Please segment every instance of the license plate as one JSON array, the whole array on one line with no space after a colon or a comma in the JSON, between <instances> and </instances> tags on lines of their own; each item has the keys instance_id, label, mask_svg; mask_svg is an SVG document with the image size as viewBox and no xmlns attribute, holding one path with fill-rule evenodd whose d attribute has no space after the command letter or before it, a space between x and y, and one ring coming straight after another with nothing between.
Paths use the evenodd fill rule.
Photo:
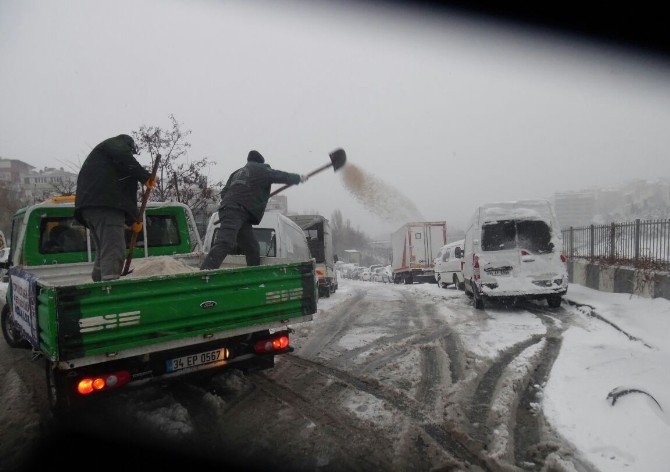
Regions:
<instances>
[{"instance_id":1,"label":"license plate","mask_svg":"<svg viewBox=\"0 0 670 472\"><path fill-rule=\"evenodd\" d=\"M167 360L167 372L174 372L180 370L198 366L224 360L226 359L226 348L219 349L195 354Z\"/></svg>"},{"instance_id":2,"label":"license plate","mask_svg":"<svg viewBox=\"0 0 670 472\"><path fill-rule=\"evenodd\" d=\"M509 275L510 271L505 269L493 269L487 271L487 274L494 276L505 276Z\"/></svg>"}]
</instances>

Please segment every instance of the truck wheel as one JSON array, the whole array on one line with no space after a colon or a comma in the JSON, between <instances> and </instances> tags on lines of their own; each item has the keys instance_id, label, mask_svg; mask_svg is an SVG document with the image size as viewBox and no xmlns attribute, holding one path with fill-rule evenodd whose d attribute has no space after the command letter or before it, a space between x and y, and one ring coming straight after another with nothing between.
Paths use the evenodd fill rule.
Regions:
<instances>
[{"instance_id":1,"label":"truck wheel","mask_svg":"<svg viewBox=\"0 0 670 472\"><path fill-rule=\"evenodd\" d=\"M410 275L406 275L404 278L404 283L407 284L413 284L413 278L411 274Z\"/></svg>"},{"instance_id":2,"label":"truck wheel","mask_svg":"<svg viewBox=\"0 0 670 472\"><path fill-rule=\"evenodd\" d=\"M551 296L547 296L547 302L550 308L557 308L561 306L561 303L562 299L560 295L555 295Z\"/></svg>"},{"instance_id":3,"label":"truck wheel","mask_svg":"<svg viewBox=\"0 0 670 472\"><path fill-rule=\"evenodd\" d=\"M48 398L50 407L55 420L60 421L63 414L67 411L70 406L70 398L66 379L64 374L54 367L49 359L45 360L46 381Z\"/></svg>"},{"instance_id":4,"label":"truck wheel","mask_svg":"<svg viewBox=\"0 0 670 472\"><path fill-rule=\"evenodd\" d=\"M3 308L1 314L1 324L3 337L9 346L13 348L22 348L26 349L30 348L30 344L26 340L22 338L19 332L15 327L11 315L9 305L6 304Z\"/></svg>"}]
</instances>

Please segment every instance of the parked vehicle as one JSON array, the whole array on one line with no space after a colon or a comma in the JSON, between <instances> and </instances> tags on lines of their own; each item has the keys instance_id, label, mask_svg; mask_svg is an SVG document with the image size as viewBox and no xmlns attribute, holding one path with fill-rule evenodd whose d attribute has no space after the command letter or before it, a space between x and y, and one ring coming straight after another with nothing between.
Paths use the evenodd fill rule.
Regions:
<instances>
[{"instance_id":1,"label":"parked vehicle","mask_svg":"<svg viewBox=\"0 0 670 472\"><path fill-rule=\"evenodd\" d=\"M383 282L383 277L384 267L382 266L376 266L372 271L371 280L375 282Z\"/></svg>"},{"instance_id":2,"label":"parked vehicle","mask_svg":"<svg viewBox=\"0 0 670 472\"><path fill-rule=\"evenodd\" d=\"M278 211L266 211L261 221L253 227L254 235L259 242L261 256L267 258L274 258L275 262L280 261L288 262L309 261L311 257L305 233L296 223ZM214 212L210 217L203 242L203 248L205 255L209 252L220 228L218 212ZM239 250L235 250L234 254L228 255L224 261L224 265L245 265L245 258L241 255Z\"/></svg>"},{"instance_id":3,"label":"parked vehicle","mask_svg":"<svg viewBox=\"0 0 670 472\"><path fill-rule=\"evenodd\" d=\"M520 298L525 299L546 299L551 308L560 306L562 296L567 292L568 282L566 259L560 251L562 247L560 226L550 203L544 200L527 200L511 202L490 203L477 208L466 231L464 246L465 256L463 270L466 292L473 297L476 308L484 308L486 299Z\"/></svg>"},{"instance_id":4,"label":"parked vehicle","mask_svg":"<svg viewBox=\"0 0 670 472\"><path fill-rule=\"evenodd\" d=\"M305 233L310 252L316 263L316 272L318 280L319 290L319 296L328 297L337 290L338 286L337 274L334 267L335 259L333 252L332 234L328 220L320 215L292 215L288 217L299 225Z\"/></svg>"},{"instance_id":5,"label":"parked vehicle","mask_svg":"<svg viewBox=\"0 0 670 472\"><path fill-rule=\"evenodd\" d=\"M458 290L464 290L464 281L462 269L464 264L463 253L463 248L464 240L460 240L443 246L438 253L434 261L435 273L436 280L439 286L445 288L449 285L453 284Z\"/></svg>"},{"instance_id":6,"label":"parked vehicle","mask_svg":"<svg viewBox=\"0 0 670 472\"><path fill-rule=\"evenodd\" d=\"M91 282L90 276L94 258L87 229L74 220L74 206L72 200L52 200L19 210L13 217L11 254L5 266L9 266L9 288L1 319L3 336L11 347L31 346L44 355L49 399L54 409L68 408L92 398L102 399L115 391L157 379L165 379L224 368L264 369L274 366L274 355L291 352L288 323L311 321L317 301L313 261L281 263L264 256L260 267L223 268L216 270L119 278L113 281ZM133 260L168 255L188 265L198 268L203 258L199 235L189 208L180 203L149 203Z\"/></svg>"},{"instance_id":7,"label":"parked vehicle","mask_svg":"<svg viewBox=\"0 0 670 472\"><path fill-rule=\"evenodd\" d=\"M371 273L369 269L364 267L359 273L359 279L363 281L370 281L371 279Z\"/></svg>"},{"instance_id":8,"label":"parked vehicle","mask_svg":"<svg viewBox=\"0 0 670 472\"><path fill-rule=\"evenodd\" d=\"M439 250L446 242L446 222L442 221L435 222L415 222L405 224L391 235L392 249L392 265L394 282L410 284L415 281L435 283L433 261Z\"/></svg>"}]
</instances>

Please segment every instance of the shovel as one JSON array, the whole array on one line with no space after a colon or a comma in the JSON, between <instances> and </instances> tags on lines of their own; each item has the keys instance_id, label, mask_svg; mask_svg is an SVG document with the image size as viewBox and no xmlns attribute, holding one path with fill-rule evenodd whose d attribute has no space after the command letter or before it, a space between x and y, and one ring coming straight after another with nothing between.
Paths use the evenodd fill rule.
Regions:
<instances>
[{"instance_id":1,"label":"shovel","mask_svg":"<svg viewBox=\"0 0 670 472\"><path fill-rule=\"evenodd\" d=\"M339 148L329 154L331 162L322 166L307 174L306 173L307 177L311 177L316 174L321 172L333 166L334 171L337 171L346 164L346 154L344 150ZM275 195L292 186L292 184L287 184L274 191L270 193L270 197ZM220 220L216 220L213 224L219 224Z\"/></svg>"},{"instance_id":2,"label":"shovel","mask_svg":"<svg viewBox=\"0 0 670 472\"><path fill-rule=\"evenodd\" d=\"M324 165L313 171L307 174L306 173L307 177L311 177L327 169L332 166L335 172L345 165L346 161L346 154L344 150L339 148L329 154L331 162L328 164ZM291 184L287 184L274 191L270 194L270 198L275 195L292 186Z\"/></svg>"},{"instance_id":3,"label":"shovel","mask_svg":"<svg viewBox=\"0 0 670 472\"><path fill-rule=\"evenodd\" d=\"M122 277L130 273L130 264L132 259L132 255L136 245L137 239L139 233L133 231L127 256L121 275ZM143 194L141 205L136 219L136 223L143 223L143 216L149 197L152 188L146 188ZM151 179L155 179L161 158L161 154L158 154L154 162L151 175Z\"/></svg>"}]
</instances>

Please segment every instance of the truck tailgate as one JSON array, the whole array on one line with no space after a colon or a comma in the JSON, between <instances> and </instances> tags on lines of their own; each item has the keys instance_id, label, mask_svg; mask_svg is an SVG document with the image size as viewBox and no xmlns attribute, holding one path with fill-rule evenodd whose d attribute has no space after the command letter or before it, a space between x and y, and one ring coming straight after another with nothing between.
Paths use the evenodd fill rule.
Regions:
<instances>
[{"instance_id":1,"label":"truck tailgate","mask_svg":"<svg viewBox=\"0 0 670 472\"><path fill-rule=\"evenodd\" d=\"M89 283L75 286L41 287L37 308L41 347L55 360L70 360L89 356L108 355L153 344L201 336L205 337L219 332L271 322L284 322L316 312L316 290L313 261L297 263L227 269L134 279L121 279L106 283Z\"/></svg>"}]
</instances>

